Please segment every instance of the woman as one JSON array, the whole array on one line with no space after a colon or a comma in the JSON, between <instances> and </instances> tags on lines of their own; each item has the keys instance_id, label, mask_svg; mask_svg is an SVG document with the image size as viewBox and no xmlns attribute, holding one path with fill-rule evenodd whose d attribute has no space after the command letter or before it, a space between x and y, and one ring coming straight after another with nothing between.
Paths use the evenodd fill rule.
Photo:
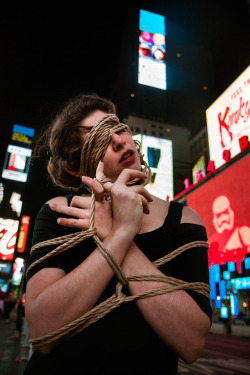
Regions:
<instances>
[{"instance_id":1,"label":"woman","mask_svg":"<svg viewBox=\"0 0 250 375\"><path fill-rule=\"evenodd\" d=\"M54 122L41 137L43 149L48 145L50 157L47 168L52 179L56 185L76 191L70 195L54 198L42 207L37 217L33 238L33 244L60 236L88 229L90 225L91 205L92 198L88 195L82 195L82 183L96 194L94 224L98 236L107 250L126 275L166 275L189 282L196 281L208 284L207 250L201 246L186 251L167 263L157 268L153 262L186 243L207 240L205 229L199 216L192 209L173 202L169 203L151 196L139 181L145 181L147 176L141 169L141 157L126 125L120 129L117 120L112 123L115 112L113 103L94 94L87 95L81 94L69 102L59 113ZM61 374L63 370L79 374L177 374L178 356L188 363L193 362L202 351L211 322L211 310L208 298L201 293L189 290L181 290L121 304L81 332L65 340L59 339L41 346L33 353L24 374ZM58 330L86 313L113 294L117 283L116 275L99 250L91 237L66 251L41 262L28 272L26 294L26 317L30 338L36 338ZM167 286L163 281L142 280L144 281L130 281L125 292L132 296L145 291ZM29 266L56 247L52 245L35 250L30 257ZM106 145L100 159L98 140L104 131ZM90 158L94 158L94 171L89 170ZM104 176L110 180L103 183L99 182ZM90 148L89 158L84 153ZM106 194L110 195L110 200L106 199ZM97 128L100 133L93 134Z\"/></svg>"}]
</instances>

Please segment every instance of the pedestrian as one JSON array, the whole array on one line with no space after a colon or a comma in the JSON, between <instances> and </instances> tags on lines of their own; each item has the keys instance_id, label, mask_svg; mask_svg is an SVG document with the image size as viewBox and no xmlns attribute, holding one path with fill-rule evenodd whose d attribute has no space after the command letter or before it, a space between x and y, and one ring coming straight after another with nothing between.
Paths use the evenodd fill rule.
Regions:
<instances>
[{"instance_id":1,"label":"pedestrian","mask_svg":"<svg viewBox=\"0 0 250 375\"><path fill-rule=\"evenodd\" d=\"M9 323L10 319L10 314L13 308L13 303L9 295L7 295L4 300L4 310L5 322L8 323Z\"/></svg>"},{"instance_id":2,"label":"pedestrian","mask_svg":"<svg viewBox=\"0 0 250 375\"><path fill-rule=\"evenodd\" d=\"M25 312L29 335L35 349L23 374L60 374L66 372L74 374L178 374L178 357L189 363L194 362L203 349L211 323L211 310L208 293L202 291L208 288L207 234L200 217L191 209L176 202L167 202L149 194L145 187L151 173L140 152L139 144L134 142L129 128L117 119L114 103L96 94L82 93L71 99L62 107L49 127L45 128L36 141L35 155L47 155L47 170L54 184L69 193L52 199L41 207L34 227L32 252L28 263ZM87 317L84 330L71 322L79 323L82 316ZM174 257L175 251L186 246L187 250ZM72 240L85 235L89 237L72 244ZM65 247L65 243L72 247L59 253L56 249ZM168 256L169 261L159 265L157 261ZM118 305L111 307L111 301ZM71 331L65 334L65 327ZM141 293L145 298L137 297ZM184 282L185 288L179 285Z\"/></svg>"}]
</instances>

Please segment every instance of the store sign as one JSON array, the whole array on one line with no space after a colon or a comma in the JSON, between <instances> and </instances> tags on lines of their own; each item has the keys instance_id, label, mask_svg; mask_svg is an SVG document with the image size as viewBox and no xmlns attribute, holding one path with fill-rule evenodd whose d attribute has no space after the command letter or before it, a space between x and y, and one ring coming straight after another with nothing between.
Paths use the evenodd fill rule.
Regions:
<instances>
[{"instance_id":1,"label":"store sign","mask_svg":"<svg viewBox=\"0 0 250 375\"><path fill-rule=\"evenodd\" d=\"M228 88L206 111L208 137L209 143L210 159L214 161L216 169L238 154L249 145L250 137L250 65Z\"/></svg>"}]
</instances>

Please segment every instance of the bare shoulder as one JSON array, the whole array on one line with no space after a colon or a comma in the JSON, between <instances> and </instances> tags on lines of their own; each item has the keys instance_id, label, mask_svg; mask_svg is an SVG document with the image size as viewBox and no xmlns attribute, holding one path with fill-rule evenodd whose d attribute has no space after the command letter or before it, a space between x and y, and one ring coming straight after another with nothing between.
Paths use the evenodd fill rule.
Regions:
<instances>
[{"instance_id":1,"label":"bare shoulder","mask_svg":"<svg viewBox=\"0 0 250 375\"><path fill-rule=\"evenodd\" d=\"M204 226L204 224L202 221L202 220L196 211L189 207L185 206L183 208L182 218L181 219L181 223L189 223L196 224Z\"/></svg>"},{"instance_id":2,"label":"bare shoulder","mask_svg":"<svg viewBox=\"0 0 250 375\"><path fill-rule=\"evenodd\" d=\"M54 204L65 205L63 206L68 205L67 199L65 197L61 196L53 198L46 202L48 204Z\"/></svg>"}]
</instances>

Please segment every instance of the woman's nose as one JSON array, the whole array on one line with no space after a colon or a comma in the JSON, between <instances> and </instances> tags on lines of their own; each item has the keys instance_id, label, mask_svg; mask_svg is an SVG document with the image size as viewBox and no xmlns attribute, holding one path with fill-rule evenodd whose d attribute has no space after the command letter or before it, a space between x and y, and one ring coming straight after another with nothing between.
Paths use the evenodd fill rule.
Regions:
<instances>
[{"instance_id":1,"label":"woman's nose","mask_svg":"<svg viewBox=\"0 0 250 375\"><path fill-rule=\"evenodd\" d=\"M114 133L111 138L111 143L114 151L117 151L123 147L125 143L125 141L122 135L123 134Z\"/></svg>"}]
</instances>

